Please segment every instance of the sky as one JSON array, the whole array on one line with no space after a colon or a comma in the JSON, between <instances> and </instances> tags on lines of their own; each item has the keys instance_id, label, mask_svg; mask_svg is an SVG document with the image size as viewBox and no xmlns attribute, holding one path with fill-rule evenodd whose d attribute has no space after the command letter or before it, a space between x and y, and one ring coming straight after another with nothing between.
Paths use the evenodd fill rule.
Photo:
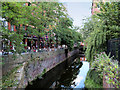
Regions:
<instances>
[{"instance_id":1,"label":"sky","mask_svg":"<svg viewBox=\"0 0 120 90\"><path fill-rule=\"evenodd\" d=\"M68 13L70 16L74 21L73 20L73 25L76 26L82 27L83 23L83 19L84 19L91 16L91 12L92 0L60 0L61 3L62 1L65 5L67 9Z\"/></svg>"}]
</instances>

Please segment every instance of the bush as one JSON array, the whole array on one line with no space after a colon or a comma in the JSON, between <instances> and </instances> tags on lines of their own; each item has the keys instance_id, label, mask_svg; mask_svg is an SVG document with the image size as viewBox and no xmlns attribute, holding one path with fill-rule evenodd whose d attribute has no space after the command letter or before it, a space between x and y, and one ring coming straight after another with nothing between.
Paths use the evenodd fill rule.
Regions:
<instances>
[{"instance_id":1,"label":"bush","mask_svg":"<svg viewBox=\"0 0 120 90\"><path fill-rule=\"evenodd\" d=\"M99 78L103 78L103 72L106 76L104 77L107 79L107 83L113 85L113 87L118 88L120 87L119 74L118 72L119 70L118 62L117 61L113 61L111 57L110 59L109 56L107 56L104 52L100 54L97 54L96 58L95 56L95 61L92 63L91 68L95 69L97 72L100 72L99 76L101 77Z\"/></svg>"},{"instance_id":2,"label":"bush","mask_svg":"<svg viewBox=\"0 0 120 90\"><path fill-rule=\"evenodd\" d=\"M103 87L102 78L99 77L99 72L97 72L93 69L90 69L87 74L87 76L85 82L85 87L88 88L102 88Z\"/></svg>"}]
</instances>

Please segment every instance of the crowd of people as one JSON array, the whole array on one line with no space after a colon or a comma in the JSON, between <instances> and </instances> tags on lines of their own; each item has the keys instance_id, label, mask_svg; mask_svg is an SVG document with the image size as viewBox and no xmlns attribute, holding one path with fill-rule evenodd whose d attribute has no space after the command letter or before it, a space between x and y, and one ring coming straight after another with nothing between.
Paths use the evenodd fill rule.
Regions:
<instances>
[{"instance_id":1,"label":"crowd of people","mask_svg":"<svg viewBox=\"0 0 120 90\"><path fill-rule=\"evenodd\" d=\"M51 47L46 47L44 46L38 49L35 45L34 47L34 45L30 47L31 46L27 46L27 52L36 52L49 51L54 51L55 50L56 51L58 49L62 49L67 48L67 45L58 45L58 47L56 47L53 43L53 46ZM6 55L10 53L13 53L11 52L6 52L0 51L0 55ZM84 46L84 43L80 42L80 45ZM77 44L73 45L76 46L76 45ZM22 52L25 53L25 52L26 51Z\"/></svg>"}]
</instances>

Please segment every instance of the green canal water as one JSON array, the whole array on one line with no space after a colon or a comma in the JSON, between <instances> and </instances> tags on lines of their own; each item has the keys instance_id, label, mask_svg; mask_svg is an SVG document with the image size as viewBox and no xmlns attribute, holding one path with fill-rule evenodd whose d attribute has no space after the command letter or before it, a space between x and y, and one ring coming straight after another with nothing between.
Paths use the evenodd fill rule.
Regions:
<instances>
[{"instance_id":1,"label":"green canal water","mask_svg":"<svg viewBox=\"0 0 120 90\"><path fill-rule=\"evenodd\" d=\"M89 63L86 61L81 62L79 61L75 61L71 63L73 64L69 65L67 64L66 61L58 65L54 68L49 71L43 75L41 79L38 78L26 87L26 89L33 88L74 88L72 89L77 88L85 88L85 87L84 83L87 75L87 73L89 70Z\"/></svg>"}]
</instances>

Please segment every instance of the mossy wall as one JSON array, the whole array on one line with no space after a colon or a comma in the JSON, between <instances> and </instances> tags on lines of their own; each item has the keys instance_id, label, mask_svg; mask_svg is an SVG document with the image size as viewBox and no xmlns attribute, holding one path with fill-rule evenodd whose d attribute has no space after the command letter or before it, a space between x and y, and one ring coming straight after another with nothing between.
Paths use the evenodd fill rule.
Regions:
<instances>
[{"instance_id":1,"label":"mossy wall","mask_svg":"<svg viewBox=\"0 0 120 90\"><path fill-rule=\"evenodd\" d=\"M5 78L4 77L3 87L5 87L6 89L7 85L9 86L8 87L23 88L27 86L28 84L28 82L30 82L38 77L40 77L43 71L47 72L48 71L54 67L58 64L71 57L75 55L79 54L79 49L74 50L70 52L69 50L67 54L66 51L67 50L61 49L63 50L59 49L57 51L41 52L29 54L19 55L21 56L17 55L15 56L18 57L14 60L12 57L12 55L6 56L5 55L3 62L6 64L3 64L3 69L1 69L6 71L3 71L3 75L6 75L6 77L8 73L15 68L17 69L15 70L11 73L10 73L9 77ZM14 83L16 83L11 85L11 82L9 85L7 84L9 81L9 80ZM10 76L12 73L12 79ZM8 81L4 81L7 80L8 80ZM17 67L19 68L16 68Z\"/></svg>"}]
</instances>

